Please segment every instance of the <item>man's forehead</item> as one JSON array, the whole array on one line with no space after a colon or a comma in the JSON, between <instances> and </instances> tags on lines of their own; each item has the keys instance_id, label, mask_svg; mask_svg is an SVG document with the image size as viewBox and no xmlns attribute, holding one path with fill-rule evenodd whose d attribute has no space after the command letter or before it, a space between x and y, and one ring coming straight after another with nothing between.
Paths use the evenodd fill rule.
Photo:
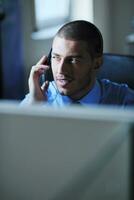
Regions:
<instances>
[{"instance_id":1,"label":"man's forehead","mask_svg":"<svg viewBox=\"0 0 134 200\"><path fill-rule=\"evenodd\" d=\"M87 43L85 41L81 40L65 39L67 38L61 37L56 36L53 41L52 48L55 49L59 50L63 48L69 49L73 50L80 51L83 49L85 49L86 51L87 47Z\"/></svg>"},{"instance_id":2,"label":"man's forehead","mask_svg":"<svg viewBox=\"0 0 134 200\"><path fill-rule=\"evenodd\" d=\"M71 41L69 42L81 43L85 43L86 45L87 41L83 40L79 40L74 38L75 39L71 38L67 38L63 36L62 37L60 36L55 36L53 40L53 43L59 41L59 42L64 41L69 41L67 42Z\"/></svg>"}]
</instances>

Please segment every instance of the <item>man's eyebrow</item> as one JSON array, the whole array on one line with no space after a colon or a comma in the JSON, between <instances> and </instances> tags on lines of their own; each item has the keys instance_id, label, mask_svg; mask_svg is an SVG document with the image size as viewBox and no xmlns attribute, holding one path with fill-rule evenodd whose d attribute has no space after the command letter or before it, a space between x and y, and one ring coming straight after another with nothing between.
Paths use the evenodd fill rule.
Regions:
<instances>
[{"instance_id":1,"label":"man's eyebrow","mask_svg":"<svg viewBox=\"0 0 134 200\"><path fill-rule=\"evenodd\" d=\"M83 58L83 56L81 55L72 55L68 56L68 58Z\"/></svg>"},{"instance_id":2,"label":"man's eyebrow","mask_svg":"<svg viewBox=\"0 0 134 200\"><path fill-rule=\"evenodd\" d=\"M59 56L61 56L59 54L52 52L52 55Z\"/></svg>"},{"instance_id":3,"label":"man's eyebrow","mask_svg":"<svg viewBox=\"0 0 134 200\"><path fill-rule=\"evenodd\" d=\"M68 59L75 58L81 58L79 59L83 58L83 56L79 54L75 54L73 55L73 54L68 56L65 58L70 58ZM60 54L53 52L52 51L52 56L62 56Z\"/></svg>"}]
</instances>

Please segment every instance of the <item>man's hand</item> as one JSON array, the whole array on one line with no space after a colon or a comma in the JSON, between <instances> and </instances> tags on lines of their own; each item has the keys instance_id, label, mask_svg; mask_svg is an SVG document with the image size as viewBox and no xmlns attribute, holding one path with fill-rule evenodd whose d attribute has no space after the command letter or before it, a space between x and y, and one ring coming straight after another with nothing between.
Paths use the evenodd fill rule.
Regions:
<instances>
[{"instance_id":1,"label":"man's hand","mask_svg":"<svg viewBox=\"0 0 134 200\"><path fill-rule=\"evenodd\" d=\"M47 91L49 83L48 81L45 82L41 88L40 83L40 77L45 71L49 69L49 66L47 64L47 57L45 56L43 56L36 65L32 67L29 78L28 82L29 84L29 91L31 100L31 104L32 102L43 101L47 101L47 95L45 95L45 91Z\"/></svg>"}]
</instances>

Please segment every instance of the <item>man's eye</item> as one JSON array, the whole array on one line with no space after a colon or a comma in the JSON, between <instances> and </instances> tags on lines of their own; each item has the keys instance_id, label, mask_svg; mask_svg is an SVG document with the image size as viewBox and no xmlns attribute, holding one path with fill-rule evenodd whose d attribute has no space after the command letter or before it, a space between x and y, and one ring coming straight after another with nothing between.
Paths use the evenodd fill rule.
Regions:
<instances>
[{"instance_id":1,"label":"man's eye","mask_svg":"<svg viewBox=\"0 0 134 200\"><path fill-rule=\"evenodd\" d=\"M57 57L53 55L52 54L52 59L55 59Z\"/></svg>"},{"instance_id":2,"label":"man's eye","mask_svg":"<svg viewBox=\"0 0 134 200\"><path fill-rule=\"evenodd\" d=\"M71 58L70 61L72 64L75 64L80 62L80 59L76 58Z\"/></svg>"},{"instance_id":3,"label":"man's eye","mask_svg":"<svg viewBox=\"0 0 134 200\"><path fill-rule=\"evenodd\" d=\"M60 59L60 57L58 56L53 55L52 58L53 59L57 61L61 60Z\"/></svg>"}]
</instances>

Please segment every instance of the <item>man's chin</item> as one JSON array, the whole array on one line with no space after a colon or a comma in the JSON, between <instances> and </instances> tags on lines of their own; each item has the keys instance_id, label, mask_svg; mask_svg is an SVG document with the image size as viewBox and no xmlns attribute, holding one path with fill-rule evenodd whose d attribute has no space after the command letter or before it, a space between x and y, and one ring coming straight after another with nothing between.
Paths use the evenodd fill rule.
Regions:
<instances>
[{"instance_id":1,"label":"man's chin","mask_svg":"<svg viewBox=\"0 0 134 200\"><path fill-rule=\"evenodd\" d=\"M59 93L63 96L69 96L69 93L65 91L59 91Z\"/></svg>"},{"instance_id":2,"label":"man's chin","mask_svg":"<svg viewBox=\"0 0 134 200\"><path fill-rule=\"evenodd\" d=\"M70 95L70 91L65 89L58 88L59 93L64 96L69 96Z\"/></svg>"}]
</instances>

